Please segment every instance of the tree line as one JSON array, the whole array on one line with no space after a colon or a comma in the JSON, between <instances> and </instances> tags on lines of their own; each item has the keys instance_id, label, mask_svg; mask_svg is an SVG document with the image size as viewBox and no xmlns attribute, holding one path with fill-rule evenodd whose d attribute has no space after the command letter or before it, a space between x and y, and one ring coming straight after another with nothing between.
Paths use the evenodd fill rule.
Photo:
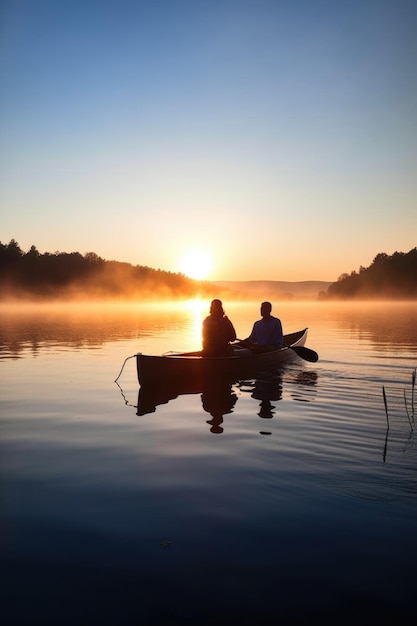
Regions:
<instances>
[{"instance_id":1,"label":"tree line","mask_svg":"<svg viewBox=\"0 0 417 626\"><path fill-rule=\"evenodd\" d=\"M366 267L361 266L358 272L353 271L349 274L342 274L335 283L331 284L326 291L319 294L319 299L395 299L412 300L417 299L417 248L413 248L408 253L396 252L391 255L384 253L377 254L370 266Z\"/></svg>"},{"instance_id":2,"label":"tree line","mask_svg":"<svg viewBox=\"0 0 417 626\"><path fill-rule=\"evenodd\" d=\"M27 253L22 250L16 240L12 239L7 245L0 242L0 300L21 298L42 299L82 298L97 299L111 298L128 299L152 298L181 299L199 296L208 298L226 296L230 298L236 294L228 289L220 290L216 285L191 279L180 273L174 273L139 265L134 266L128 263L104 260L92 251L83 255L78 252L65 253L59 252L41 254L33 244ZM360 267L359 271L343 274L323 292L319 294L319 300L344 299L417 299L417 247L407 253L397 252L390 256L380 252L369 267Z\"/></svg>"},{"instance_id":3,"label":"tree line","mask_svg":"<svg viewBox=\"0 0 417 626\"><path fill-rule=\"evenodd\" d=\"M218 294L218 289L208 283L191 279L180 273L174 273L139 265L134 266L128 263L105 260L92 251L83 255L78 252L48 252L41 254L33 244L27 253L22 250L16 240L12 239L7 245L0 242L0 299L4 300L12 298L48 299L75 298L118 298L122 299L141 298L166 298L179 299L201 295L214 298L214 291Z\"/></svg>"}]
</instances>

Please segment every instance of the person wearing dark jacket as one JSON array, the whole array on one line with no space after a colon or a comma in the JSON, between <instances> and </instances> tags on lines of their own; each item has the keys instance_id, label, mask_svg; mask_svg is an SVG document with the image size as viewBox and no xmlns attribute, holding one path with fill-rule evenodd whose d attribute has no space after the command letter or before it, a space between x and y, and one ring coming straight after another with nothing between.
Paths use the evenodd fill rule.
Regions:
<instances>
[{"instance_id":1,"label":"person wearing dark jacket","mask_svg":"<svg viewBox=\"0 0 417 626\"><path fill-rule=\"evenodd\" d=\"M203 356L224 356L230 353L231 349L229 342L236 340L236 333L232 323L225 314L223 309L222 302L215 298L211 303L209 316L207 316L203 322L202 330L203 348Z\"/></svg>"}]
</instances>

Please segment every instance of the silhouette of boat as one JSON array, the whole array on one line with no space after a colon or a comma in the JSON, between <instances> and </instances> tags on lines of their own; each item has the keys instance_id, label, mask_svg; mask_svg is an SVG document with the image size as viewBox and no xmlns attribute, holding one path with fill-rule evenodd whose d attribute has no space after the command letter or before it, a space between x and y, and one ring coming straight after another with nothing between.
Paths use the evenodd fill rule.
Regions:
<instances>
[{"instance_id":1,"label":"silhouette of boat","mask_svg":"<svg viewBox=\"0 0 417 626\"><path fill-rule=\"evenodd\" d=\"M159 356L137 354L136 358L138 379L141 386L148 386L169 381L184 381L190 385L201 385L204 380L213 375L230 377L235 380L255 375L258 370L266 365L279 365L292 358L295 354L304 359L314 362L318 359L317 353L305 347L308 329L304 329L284 336L284 347L272 351L260 353L256 353L246 348L235 345L231 354L226 356L213 357L203 356L201 351L181 353L169 353Z\"/></svg>"}]
</instances>

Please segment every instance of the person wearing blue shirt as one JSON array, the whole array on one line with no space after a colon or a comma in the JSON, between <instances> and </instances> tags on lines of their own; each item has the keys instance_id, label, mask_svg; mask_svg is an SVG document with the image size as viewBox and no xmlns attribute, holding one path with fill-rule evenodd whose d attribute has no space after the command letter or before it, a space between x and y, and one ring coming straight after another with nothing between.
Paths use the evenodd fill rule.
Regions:
<instances>
[{"instance_id":1,"label":"person wearing blue shirt","mask_svg":"<svg viewBox=\"0 0 417 626\"><path fill-rule=\"evenodd\" d=\"M262 319L255 322L250 336L243 342L245 346L257 352L267 352L282 347L283 343L283 333L281 320L271 315L272 305L270 302L262 302L260 311Z\"/></svg>"}]
</instances>

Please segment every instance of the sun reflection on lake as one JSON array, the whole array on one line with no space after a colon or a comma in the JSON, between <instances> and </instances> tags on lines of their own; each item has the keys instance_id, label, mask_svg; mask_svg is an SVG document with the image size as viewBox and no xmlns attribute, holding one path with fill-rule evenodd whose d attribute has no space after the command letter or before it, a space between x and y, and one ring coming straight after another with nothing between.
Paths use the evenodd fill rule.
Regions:
<instances>
[{"instance_id":1,"label":"sun reflection on lake","mask_svg":"<svg viewBox=\"0 0 417 626\"><path fill-rule=\"evenodd\" d=\"M207 300L197 298L187 302L188 307L192 313L193 317L193 336L195 340L201 343L202 335L202 323L208 312L209 305Z\"/></svg>"}]
</instances>

